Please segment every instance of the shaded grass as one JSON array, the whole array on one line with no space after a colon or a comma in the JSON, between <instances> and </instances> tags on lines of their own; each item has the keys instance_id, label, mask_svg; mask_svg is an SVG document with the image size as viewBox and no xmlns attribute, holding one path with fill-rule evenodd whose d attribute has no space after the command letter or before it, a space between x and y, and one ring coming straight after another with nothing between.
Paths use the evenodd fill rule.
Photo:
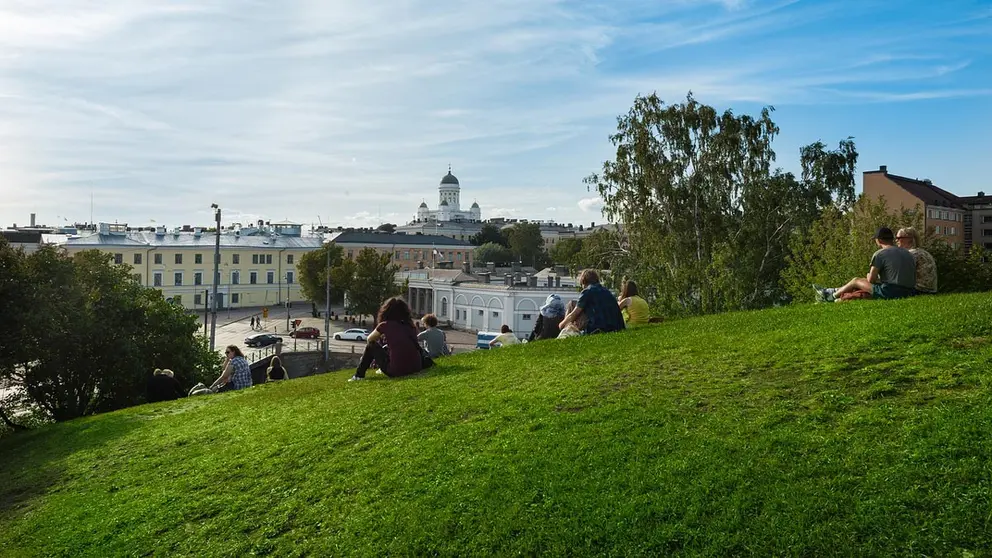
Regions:
<instances>
[{"instance_id":1,"label":"shaded grass","mask_svg":"<svg viewBox=\"0 0 992 558\"><path fill-rule=\"evenodd\" d=\"M54 426L1 440L0 550L25 555L476 555L480 554L757 555L987 555L992 541L992 400L989 382L992 359L992 299L987 295L958 295L900 301L793 307L672 322L620 334L542 343L452 357L427 374L411 378L346 384L346 372L258 387L246 392L151 405Z\"/></svg>"}]
</instances>

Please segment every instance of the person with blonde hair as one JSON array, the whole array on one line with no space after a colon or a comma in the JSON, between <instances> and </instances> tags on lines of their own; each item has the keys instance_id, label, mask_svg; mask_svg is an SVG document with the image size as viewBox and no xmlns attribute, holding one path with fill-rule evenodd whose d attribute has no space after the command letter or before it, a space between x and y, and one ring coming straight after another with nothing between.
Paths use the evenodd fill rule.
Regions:
<instances>
[{"instance_id":1,"label":"person with blonde hair","mask_svg":"<svg viewBox=\"0 0 992 558\"><path fill-rule=\"evenodd\" d=\"M273 356L267 369L267 379L270 381L284 380L289 379L288 373L282 364L279 356Z\"/></svg>"},{"instance_id":2,"label":"person with blonde hair","mask_svg":"<svg viewBox=\"0 0 992 558\"><path fill-rule=\"evenodd\" d=\"M183 396L183 390L180 384L174 377L174 373L168 369L155 369L147 387L147 400L150 402L168 401L177 399Z\"/></svg>"},{"instance_id":3,"label":"person with blonde hair","mask_svg":"<svg viewBox=\"0 0 992 558\"><path fill-rule=\"evenodd\" d=\"M563 339L582 335L586 326L587 319L584 314L579 314L573 321L564 328L561 329L557 339ZM573 312L577 306L577 302L573 300L568 303L566 310L566 314Z\"/></svg>"},{"instance_id":4,"label":"person with blonde hair","mask_svg":"<svg viewBox=\"0 0 992 558\"><path fill-rule=\"evenodd\" d=\"M601 284L599 274L595 269L585 269L580 273L579 281L583 289L575 309L567 314L558 327L563 330L582 314L588 319L583 333L589 334L614 332L625 329L624 320L617 302L612 293Z\"/></svg>"},{"instance_id":5,"label":"person with blonde hair","mask_svg":"<svg viewBox=\"0 0 992 558\"><path fill-rule=\"evenodd\" d=\"M626 325L632 327L648 324L650 319L650 309L646 300L639 296L636 283L632 280L626 280L623 285L618 302Z\"/></svg>"},{"instance_id":6,"label":"person with blonde hair","mask_svg":"<svg viewBox=\"0 0 992 558\"><path fill-rule=\"evenodd\" d=\"M914 227L900 228L895 235L899 247L906 249L912 254L916 265L916 284L915 289L917 294L937 294L937 273L935 260L931 254L920 246L920 240L918 231Z\"/></svg>"}]
</instances>

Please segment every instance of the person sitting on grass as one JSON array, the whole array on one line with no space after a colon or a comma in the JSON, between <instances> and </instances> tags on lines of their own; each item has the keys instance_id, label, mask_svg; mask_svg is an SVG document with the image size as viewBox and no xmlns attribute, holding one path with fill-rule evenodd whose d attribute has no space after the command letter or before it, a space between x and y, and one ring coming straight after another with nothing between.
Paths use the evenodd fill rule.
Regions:
<instances>
[{"instance_id":1,"label":"person sitting on grass","mask_svg":"<svg viewBox=\"0 0 992 558\"><path fill-rule=\"evenodd\" d=\"M560 330L565 328L581 315L585 315L587 319L584 334L607 333L625 329L624 320L617 302L611 292L600 284L600 278L598 272L592 269L587 269L580 272L580 284L583 288L575 309L567 314L563 321L559 324Z\"/></svg>"},{"instance_id":2,"label":"person sitting on grass","mask_svg":"<svg viewBox=\"0 0 992 558\"><path fill-rule=\"evenodd\" d=\"M367 345L355 374L349 381L364 380L367 371L374 361L382 373L390 377L400 377L422 371L422 355L409 306L402 298L392 297L384 302L379 311L377 325L367 339ZM385 344L379 344L383 340Z\"/></svg>"},{"instance_id":3,"label":"person sitting on grass","mask_svg":"<svg viewBox=\"0 0 992 558\"><path fill-rule=\"evenodd\" d=\"M566 314L565 310L565 306L558 294L552 294L547 297L546 302L540 309L535 326L528 339L530 341L557 338L560 332L559 324Z\"/></svg>"},{"instance_id":4,"label":"person sitting on grass","mask_svg":"<svg viewBox=\"0 0 992 558\"><path fill-rule=\"evenodd\" d=\"M894 236L890 228L880 227L873 238L879 248L871 257L869 273L863 278L857 277L838 289L823 288L813 284L819 302L840 301L858 298L897 299L915 295L916 275L916 264L913 256L909 251L894 244Z\"/></svg>"},{"instance_id":5,"label":"person sitting on grass","mask_svg":"<svg viewBox=\"0 0 992 558\"><path fill-rule=\"evenodd\" d=\"M446 336L444 332L438 328L438 318L433 314L427 314L421 319L426 329L418 334L417 339L424 347L431 359L443 356L451 355L451 351L446 341Z\"/></svg>"},{"instance_id":6,"label":"person sitting on grass","mask_svg":"<svg viewBox=\"0 0 992 558\"><path fill-rule=\"evenodd\" d=\"M183 396L183 392L182 387L174 377L174 373L168 369L155 369L153 375L149 381L147 388L147 398L148 402L158 402L175 400Z\"/></svg>"},{"instance_id":7,"label":"person sitting on grass","mask_svg":"<svg viewBox=\"0 0 992 558\"><path fill-rule=\"evenodd\" d=\"M557 339L563 339L582 335L586 326L587 318L585 314L581 314L576 318L567 326L561 329ZM566 310L566 315L571 313L577 308L577 302L573 300L568 303Z\"/></svg>"},{"instance_id":8,"label":"person sitting on grass","mask_svg":"<svg viewBox=\"0 0 992 558\"><path fill-rule=\"evenodd\" d=\"M280 356L273 356L267 369L267 380L272 381L283 380L288 379L288 373L281 363Z\"/></svg>"},{"instance_id":9,"label":"person sitting on grass","mask_svg":"<svg viewBox=\"0 0 992 558\"><path fill-rule=\"evenodd\" d=\"M252 387L253 383L252 381L251 368L240 349L235 345L229 345L225 351L226 358L221 376L216 379L209 389L216 392L236 390Z\"/></svg>"},{"instance_id":10,"label":"person sitting on grass","mask_svg":"<svg viewBox=\"0 0 992 558\"><path fill-rule=\"evenodd\" d=\"M504 324L501 328L501 333L493 339L489 341L489 347L494 348L497 346L505 346L519 344L519 341L509 326Z\"/></svg>"},{"instance_id":11,"label":"person sitting on grass","mask_svg":"<svg viewBox=\"0 0 992 558\"><path fill-rule=\"evenodd\" d=\"M915 288L916 294L937 294L937 272L935 259L928 251L920 247L920 236L914 227L899 229L896 234L896 240L899 247L906 249L913 255L916 266L916 283Z\"/></svg>"},{"instance_id":12,"label":"person sitting on grass","mask_svg":"<svg viewBox=\"0 0 992 558\"><path fill-rule=\"evenodd\" d=\"M645 299L638 295L638 289L636 283L631 280L626 280L623 285L618 302L625 323L627 327L636 327L642 325L648 324L651 317L649 306Z\"/></svg>"}]
</instances>

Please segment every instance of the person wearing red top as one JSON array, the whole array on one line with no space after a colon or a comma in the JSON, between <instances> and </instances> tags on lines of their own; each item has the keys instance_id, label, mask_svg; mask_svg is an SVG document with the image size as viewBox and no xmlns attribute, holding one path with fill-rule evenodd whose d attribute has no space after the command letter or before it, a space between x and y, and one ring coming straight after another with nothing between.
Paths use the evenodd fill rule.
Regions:
<instances>
[{"instance_id":1,"label":"person wearing red top","mask_svg":"<svg viewBox=\"0 0 992 558\"><path fill-rule=\"evenodd\" d=\"M389 377L400 377L421 371L422 359L420 346L417 340L417 331L414 325L410 308L402 298L394 297L385 301L379 311L376 328L367 338L367 345L355 374L349 381L363 380L368 369L374 360L382 372Z\"/></svg>"}]
</instances>

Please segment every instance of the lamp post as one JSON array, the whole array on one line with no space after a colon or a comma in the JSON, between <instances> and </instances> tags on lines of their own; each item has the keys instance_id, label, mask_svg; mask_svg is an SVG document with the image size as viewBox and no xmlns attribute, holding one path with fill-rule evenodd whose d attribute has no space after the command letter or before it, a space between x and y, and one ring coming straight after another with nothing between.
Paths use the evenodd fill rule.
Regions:
<instances>
[{"instance_id":1,"label":"lamp post","mask_svg":"<svg viewBox=\"0 0 992 558\"><path fill-rule=\"evenodd\" d=\"M325 366L329 358L329 344L330 338L329 329L330 297L330 243L325 241L324 245L326 253L325 284L325 321L324 319L325 343L324 350Z\"/></svg>"},{"instance_id":2,"label":"lamp post","mask_svg":"<svg viewBox=\"0 0 992 558\"><path fill-rule=\"evenodd\" d=\"M215 212L216 229L215 240L214 267L214 275L212 289L210 340L209 344L211 352L215 351L215 338L217 314L217 308L218 286L220 279L219 272L220 254L221 210L217 204L211 204L211 208L213 208Z\"/></svg>"}]
</instances>

